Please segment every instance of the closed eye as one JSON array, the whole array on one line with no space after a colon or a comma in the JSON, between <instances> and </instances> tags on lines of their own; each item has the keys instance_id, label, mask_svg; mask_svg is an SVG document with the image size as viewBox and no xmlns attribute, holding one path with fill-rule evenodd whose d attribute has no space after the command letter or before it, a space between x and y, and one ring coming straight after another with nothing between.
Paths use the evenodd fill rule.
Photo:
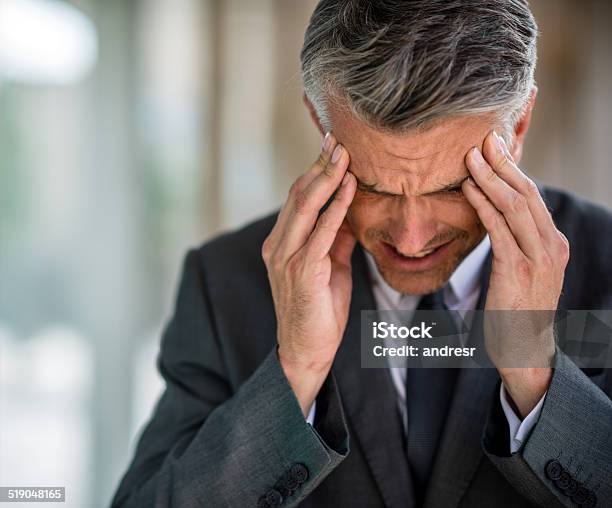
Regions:
<instances>
[{"instance_id":1,"label":"closed eye","mask_svg":"<svg viewBox=\"0 0 612 508\"><path fill-rule=\"evenodd\" d=\"M359 191L372 195L391 197L403 196L403 194L396 194L388 192L375 189L374 186L369 185L359 181L357 187Z\"/></svg>"},{"instance_id":2,"label":"closed eye","mask_svg":"<svg viewBox=\"0 0 612 508\"><path fill-rule=\"evenodd\" d=\"M463 195L462 185L466 178L465 176L461 181L451 184L447 187L434 192L433 194L451 196L459 196Z\"/></svg>"},{"instance_id":3,"label":"closed eye","mask_svg":"<svg viewBox=\"0 0 612 508\"><path fill-rule=\"evenodd\" d=\"M369 184L358 180L357 185L357 189L361 192L371 195L389 197L401 197L404 195L378 190L375 185ZM457 185L428 193L428 195L437 195L458 196L463 194L462 187L463 180Z\"/></svg>"},{"instance_id":4,"label":"closed eye","mask_svg":"<svg viewBox=\"0 0 612 508\"><path fill-rule=\"evenodd\" d=\"M462 186L456 186L442 191L443 193L452 194L459 194L463 193L462 188Z\"/></svg>"}]
</instances>

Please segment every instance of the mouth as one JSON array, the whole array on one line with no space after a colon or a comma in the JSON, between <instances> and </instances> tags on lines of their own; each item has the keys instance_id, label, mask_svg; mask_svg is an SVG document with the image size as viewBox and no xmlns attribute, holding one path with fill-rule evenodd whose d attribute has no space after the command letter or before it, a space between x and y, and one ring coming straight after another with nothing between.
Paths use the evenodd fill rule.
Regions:
<instances>
[{"instance_id":1,"label":"mouth","mask_svg":"<svg viewBox=\"0 0 612 508\"><path fill-rule=\"evenodd\" d=\"M390 260L392 265L396 265L399 269L406 270L424 270L435 267L444 257L449 250L451 245L454 241L454 239L429 249L420 252L413 255L405 255L401 253L392 245L383 241L380 242L386 257Z\"/></svg>"}]
</instances>

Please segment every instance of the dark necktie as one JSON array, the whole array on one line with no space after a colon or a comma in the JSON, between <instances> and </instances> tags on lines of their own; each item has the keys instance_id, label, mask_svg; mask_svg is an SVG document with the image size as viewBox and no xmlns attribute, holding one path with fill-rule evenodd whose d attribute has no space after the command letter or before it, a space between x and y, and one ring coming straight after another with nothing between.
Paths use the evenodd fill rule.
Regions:
<instances>
[{"instance_id":1,"label":"dark necktie","mask_svg":"<svg viewBox=\"0 0 612 508\"><path fill-rule=\"evenodd\" d=\"M417 506L422 506L435 455L452 396L457 370L452 368L408 368L406 379L406 398L408 423L407 452L410 469L413 477ZM416 310L437 310L436 317L436 330L443 335L457 335L457 328L443 300L442 289L437 292L425 295L421 299Z\"/></svg>"}]
</instances>

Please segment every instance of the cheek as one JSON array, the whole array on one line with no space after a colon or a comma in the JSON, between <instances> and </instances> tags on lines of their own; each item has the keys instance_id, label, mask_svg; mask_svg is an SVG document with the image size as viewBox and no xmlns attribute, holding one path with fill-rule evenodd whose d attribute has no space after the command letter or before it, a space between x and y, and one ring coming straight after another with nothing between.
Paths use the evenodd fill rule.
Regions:
<instances>
[{"instance_id":1,"label":"cheek","mask_svg":"<svg viewBox=\"0 0 612 508\"><path fill-rule=\"evenodd\" d=\"M383 223L389 216L390 212L388 204L385 206L384 200L377 200L362 196L357 193L349 209L347 219L353 230L357 234L375 225Z\"/></svg>"},{"instance_id":2,"label":"cheek","mask_svg":"<svg viewBox=\"0 0 612 508\"><path fill-rule=\"evenodd\" d=\"M453 203L444 208L444 216L439 218L440 222L444 222L450 228L464 232L464 239L470 245L474 245L477 240L482 238L485 232L486 232L480 221L475 209L465 199L461 201Z\"/></svg>"},{"instance_id":3,"label":"cheek","mask_svg":"<svg viewBox=\"0 0 612 508\"><path fill-rule=\"evenodd\" d=\"M455 202L442 204L439 208L438 220L463 229L468 229L475 228L479 222L477 214L474 208L465 199Z\"/></svg>"}]
</instances>

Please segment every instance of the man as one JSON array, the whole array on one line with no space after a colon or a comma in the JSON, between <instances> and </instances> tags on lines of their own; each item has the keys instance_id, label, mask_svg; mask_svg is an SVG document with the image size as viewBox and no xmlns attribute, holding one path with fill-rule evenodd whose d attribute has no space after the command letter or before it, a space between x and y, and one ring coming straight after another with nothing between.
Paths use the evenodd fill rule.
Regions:
<instances>
[{"instance_id":1,"label":"man","mask_svg":"<svg viewBox=\"0 0 612 508\"><path fill-rule=\"evenodd\" d=\"M612 497L611 382L608 369L581 370L556 346L552 333L540 336L536 368L511 368L500 360L490 337L485 337L494 369L360 369L360 310L432 308L506 310L598 309L612 304L612 214L564 192L536 186L519 167L537 91L533 81L537 27L525 1L519 0L476 2L439 0L405 1L321 0L311 18L301 55L306 104L325 141L317 161L294 183L280 212L211 242L187 255L175 313L163 337L158 364L167 388L140 440L134 459L115 496L113 506L249 507L300 506L309 507L610 506ZM515 337L509 328L495 337L497 347L511 346Z\"/></svg>"}]
</instances>

